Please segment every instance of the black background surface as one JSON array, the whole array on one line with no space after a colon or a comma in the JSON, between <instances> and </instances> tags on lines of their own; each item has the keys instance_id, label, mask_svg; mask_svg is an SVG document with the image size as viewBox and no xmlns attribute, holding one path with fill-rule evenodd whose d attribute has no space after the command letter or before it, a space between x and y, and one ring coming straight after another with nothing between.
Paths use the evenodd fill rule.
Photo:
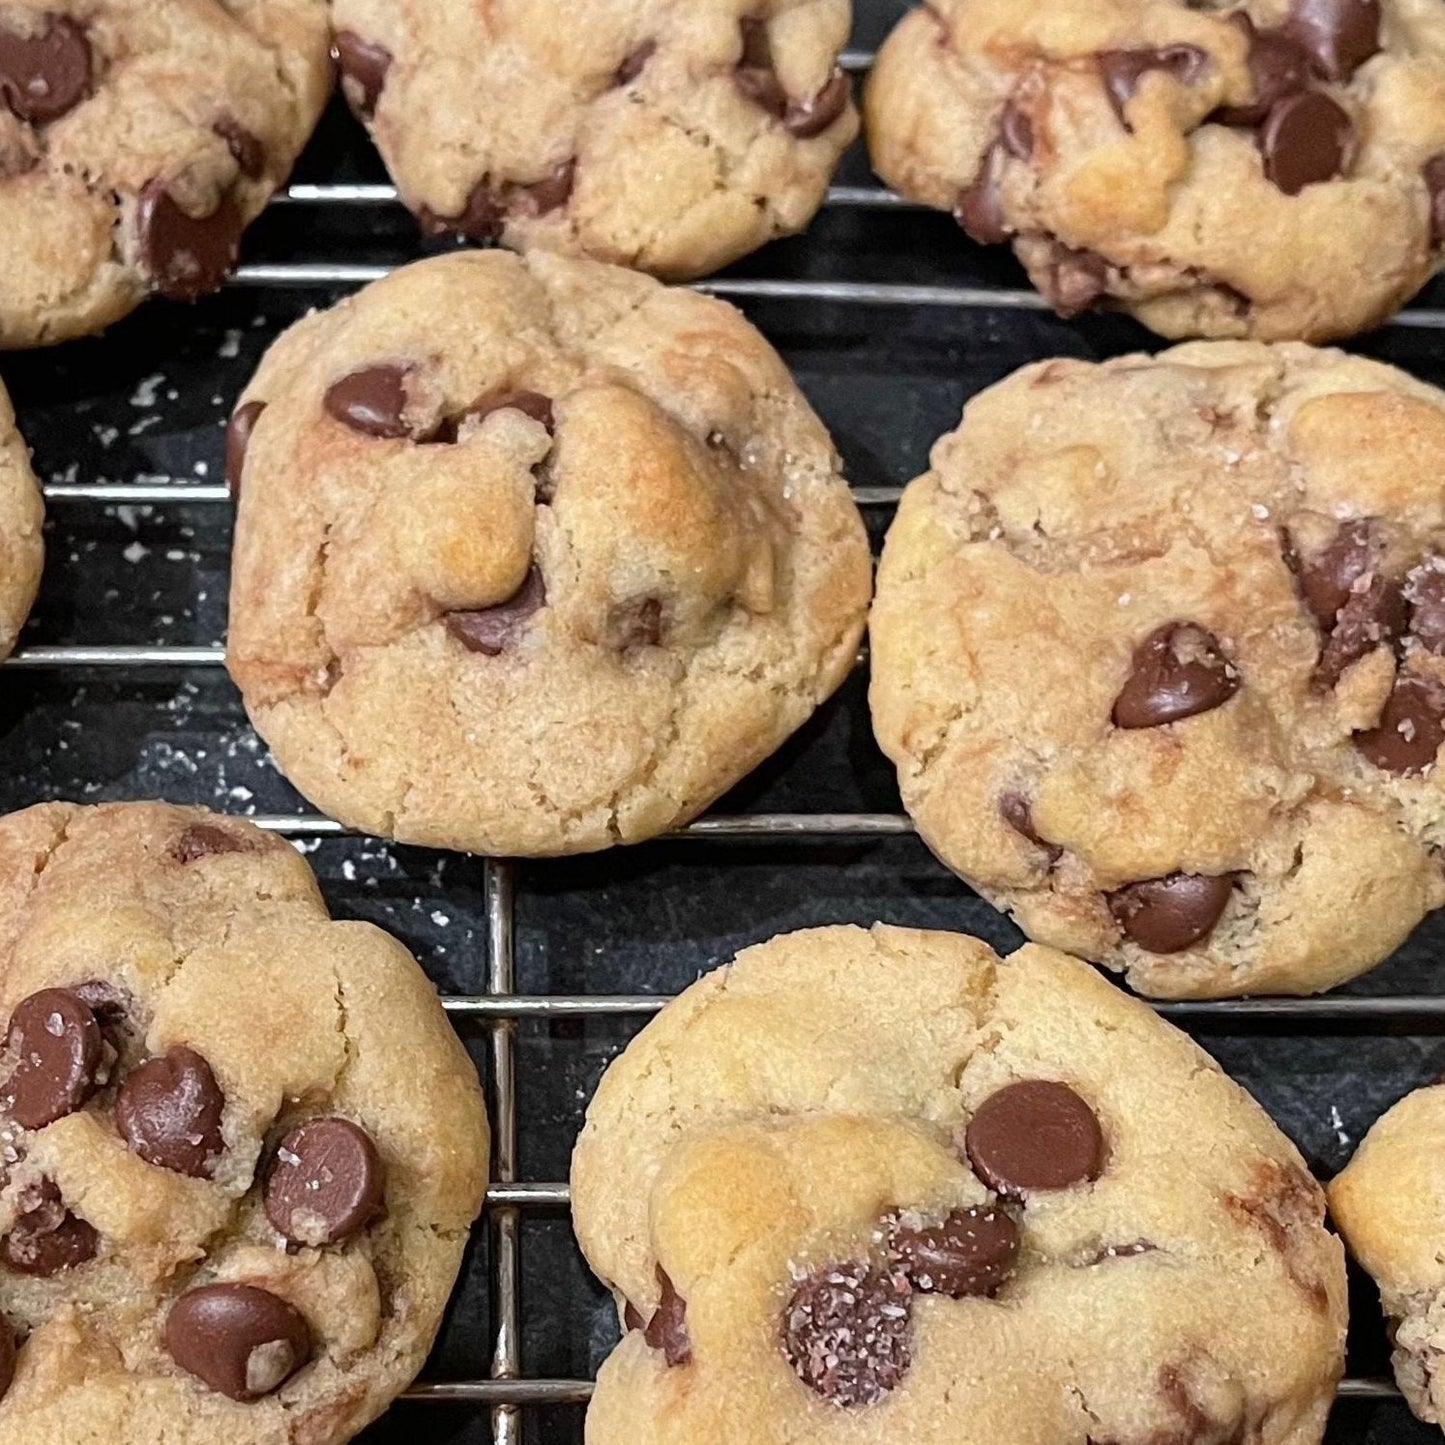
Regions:
<instances>
[{"instance_id":1,"label":"black background surface","mask_svg":"<svg viewBox=\"0 0 1445 1445\"><path fill-rule=\"evenodd\" d=\"M517 987L523 993L672 993L743 946L788 929L828 922L878 920L972 931L1007 951L1021 936L910 838L829 843L659 843L584 859L523 865L517 872ZM154 302L101 339L5 358L0 365L43 482L220 481L224 418L266 346L285 325L342 292L238 286L192 309ZM855 485L901 485L923 469L932 439L956 424L964 400L1025 362L1057 354L1100 358L1162 344L1123 317L1086 317L1069 324L1035 310L884 307L748 301L744 309L779 348L836 439ZM219 668L80 669L7 671L0 694L0 806L11 809L53 797L89 801L155 796L240 812L308 812L249 729L235 691ZM51 504L45 581L24 644L214 643L223 638L231 525L227 504L111 505L58 500ZM1335 1171L1384 1107L1445 1068L1445 1042L1417 1021L1304 1035L1284 1025L1214 1020L1198 1032L1204 1045L1261 1100L1323 1178ZM306 845L336 913L378 922L406 940L444 992L484 992L487 947L478 860L346 837ZM831 208L805 237L770 246L732 274L1016 287L1027 284L1005 250L981 252L942 215ZM900 807L891 773L872 741L861 673L781 753L721 804L718 811L895 811ZM522 1229L523 1374L536 1377L590 1376L617 1336L611 1301L582 1264L561 1211L528 1213ZM522 1022L518 1038L520 1177L563 1180L571 1144L598 1074L641 1020ZM421 253L414 224L398 207L275 207L250 232L246 261L405 261ZM426 1373L441 1380L484 1376L490 1354L487 1230L480 1228L450 1320ZM385 180L363 133L337 104L302 162L296 181ZM1346 990L1377 995L1437 993L1444 922L1424 924L1394 958ZM485 1410L406 1403L365 1437L369 1442L489 1440ZM1344 1402L1336 1409L1329 1441L1407 1444L1439 1439L1396 1403ZM1354 344L1439 385L1445 365L1436 329L1393 325ZM1386 1374L1386 1350L1373 1291L1357 1279L1350 1373ZM580 1408L527 1413L528 1441L580 1442ZM871 50L904 7L903 0L860 0L855 46ZM862 151L850 157L840 183L869 183ZM876 543L892 509L869 507ZM1420 312L1445 299L1438 286L1414 304ZM480 1062L484 1039L476 1028L468 1037Z\"/></svg>"}]
</instances>

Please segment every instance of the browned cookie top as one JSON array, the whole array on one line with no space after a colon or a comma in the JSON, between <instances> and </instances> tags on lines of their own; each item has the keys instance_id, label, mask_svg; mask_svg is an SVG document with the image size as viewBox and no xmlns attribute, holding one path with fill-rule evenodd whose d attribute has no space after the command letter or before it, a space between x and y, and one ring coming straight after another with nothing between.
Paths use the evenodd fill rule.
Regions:
<instances>
[{"instance_id":1,"label":"browned cookie top","mask_svg":"<svg viewBox=\"0 0 1445 1445\"><path fill-rule=\"evenodd\" d=\"M869 586L868 546L829 439L773 350L731 306L619 269L534 251L527 260L499 251L463 252L410 266L292 329L270 350L232 422L232 476L240 491L228 661L252 717L290 779L332 816L413 842L507 855L577 852L645 838L688 821L765 757L836 687L855 661Z\"/></svg>"},{"instance_id":2,"label":"browned cookie top","mask_svg":"<svg viewBox=\"0 0 1445 1445\"><path fill-rule=\"evenodd\" d=\"M989 1445L1021 1441L1252 1441L1259 1445L1318 1445L1341 1366L1345 1306L1342 1249L1323 1227L1323 1194L1266 1115L1189 1040L1073 958L1030 945L1003 961L971 937L881 927L804 930L749 950L687 991L647 1027L602 1079L573 1158L573 1219L589 1262L615 1292L627 1334L601 1369L587 1424L591 1445L708 1441L716 1444Z\"/></svg>"},{"instance_id":3,"label":"browned cookie top","mask_svg":"<svg viewBox=\"0 0 1445 1445\"><path fill-rule=\"evenodd\" d=\"M1445 19L1436 0L1067 0L1040 6L1005 0L934 0L907 15L881 50L866 103L874 165L899 191L953 213L971 237L986 244L1010 240L1034 282L1063 315L1112 299L1162 334L1326 340L1366 329L1397 309L1439 268L1445 235Z\"/></svg>"},{"instance_id":4,"label":"browned cookie top","mask_svg":"<svg viewBox=\"0 0 1445 1445\"><path fill-rule=\"evenodd\" d=\"M47 344L98 330L133 309L148 292L189 301L217 288L235 261L241 232L287 175L327 98L331 77L324 0L5 0L0 6L0 212L8 239L0 290L0 347Z\"/></svg>"},{"instance_id":5,"label":"browned cookie top","mask_svg":"<svg viewBox=\"0 0 1445 1445\"><path fill-rule=\"evenodd\" d=\"M848 79L837 64L852 21L849 0L601 0L559 11L557 0L514 0L504 5L479 5L473 0L329 0L344 91L370 129L405 200L429 232L567 250L677 279L708 273L776 236L802 230L822 202L834 165L859 128Z\"/></svg>"},{"instance_id":6,"label":"browned cookie top","mask_svg":"<svg viewBox=\"0 0 1445 1445\"><path fill-rule=\"evenodd\" d=\"M170 1440L182 1445L341 1444L383 1410L419 1368L434 1335L485 1186L487 1129L476 1076L424 976L400 945L368 925L330 921L306 865L288 844L241 821L152 803L87 808L49 804L0 820L0 1437L9 1445Z\"/></svg>"},{"instance_id":7,"label":"browned cookie top","mask_svg":"<svg viewBox=\"0 0 1445 1445\"><path fill-rule=\"evenodd\" d=\"M1062 359L1028 367L973 400L959 428L934 446L931 470L908 487L884 549L871 625L875 732L898 769L904 802L939 855L1016 918L1032 937L1128 972L1132 984L1157 996L1205 996L1322 990L1381 961L1445 895L1440 856L1445 784L1436 756L1445 734L1445 499L1438 468L1445 437L1445 395L1386 366L1300 345L1214 342L1094 365Z\"/></svg>"}]
</instances>

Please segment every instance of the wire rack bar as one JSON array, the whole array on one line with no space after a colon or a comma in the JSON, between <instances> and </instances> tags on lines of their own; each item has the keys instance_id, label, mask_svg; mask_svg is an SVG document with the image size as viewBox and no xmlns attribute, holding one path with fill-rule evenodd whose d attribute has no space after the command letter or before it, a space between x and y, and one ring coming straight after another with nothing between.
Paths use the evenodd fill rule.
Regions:
<instances>
[{"instance_id":1,"label":"wire rack bar","mask_svg":"<svg viewBox=\"0 0 1445 1445\"><path fill-rule=\"evenodd\" d=\"M748 299L781 299L825 303L890 306L932 306L949 309L1003 309L1049 311L1049 303L1035 291L1020 289L889 283L722 277L692 284L694 289L707 294ZM397 267L383 264L316 262L286 262L240 266L228 281L235 286L298 288L361 285L383 278ZM1403 311L1382 323L1382 329L1395 328L1445 330L1445 310L1423 308Z\"/></svg>"},{"instance_id":2,"label":"wire rack bar","mask_svg":"<svg viewBox=\"0 0 1445 1445\"><path fill-rule=\"evenodd\" d=\"M282 207L336 207L357 208L400 204L397 188L390 184L323 183L318 184L296 183L272 197L271 204ZM854 186L834 185L827 190L825 201L827 207L883 210L924 209L919 203L913 202L884 187L876 185Z\"/></svg>"},{"instance_id":3,"label":"wire rack bar","mask_svg":"<svg viewBox=\"0 0 1445 1445\"><path fill-rule=\"evenodd\" d=\"M1171 1022L1205 1031L1220 1024L1280 1025L1288 1029L1335 1024L1356 1027L1371 1024L1416 1029L1430 1034L1445 1030L1445 997L1422 995L1366 996L1295 997L1174 1001L1142 1000ZM671 995L512 995L505 998L450 996L442 1000L449 1015L459 1020L590 1018L651 1015L671 1001Z\"/></svg>"},{"instance_id":4,"label":"wire rack bar","mask_svg":"<svg viewBox=\"0 0 1445 1445\"><path fill-rule=\"evenodd\" d=\"M520 1375L520 1288L518 1252L519 1218L515 1204L504 1204L491 1213L494 1237L496 1289L494 1303L496 1334L490 1373L495 1381L513 1382ZM493 1079L494 1178L499 1186L513 1185L516 1179L515 1021L504 1016L493 1019L490 1038ZM495 996L508 996L514 991L515 955L514 941L515 877L512 863L488 858L483 864L483 886L488 926L488 991ZM499 1398L492 1408L492 1436L494 1445L517 1445L521 1438L521 1419L515 1404Z\"/></svg>"},{"instance_id":5,"label":"wire rack bar","mask_svg":"<svg viewBox=\"0 0 1445 1445\"><path fill-rule=\"evenodd\" d=\"M589 1400L593 1391L593 1382L585 1380L539 1379L506 1381L419 1382L402 1397L406 1401L426 1403L468 1402L482 1404L547 1405L582 1404ZM1375 1377L1348 1377L1340 1381L1336 1394L1338 1399L1387 1401L1400 1398L1400 1392L1392 1379Z\"/></svg>"},{"instance_id":6,"label":"wire rack bar","mask_svg":"<svg viewBox=\"0 0 1445 1445\"><path fill-rule=\"evenodd\" d=\"M226 486L175 481L137 484L69 484L51 483L42 489L47 500L66 502L97 502L105 504L141 503L156 504L201 504L230 503L232 499ZM897 504L903 489L899 486L860 486L851 488L852 499L860 506Z\"/></svg>"},{"instance_id":7,"label":"wire rack bar","mask_svg":"<svg viewBox=\"0 0 1445 1445\"><path fill-rule=\"evenodd\" d=\"M36 646L24 648L5 661L7 668L46 669L73 667L138 668L153 667L221 666L224 662L224 648L219 645L189 646L163 645L124 646L105 645L101 646Z\"/></svg>"}]
</instances>

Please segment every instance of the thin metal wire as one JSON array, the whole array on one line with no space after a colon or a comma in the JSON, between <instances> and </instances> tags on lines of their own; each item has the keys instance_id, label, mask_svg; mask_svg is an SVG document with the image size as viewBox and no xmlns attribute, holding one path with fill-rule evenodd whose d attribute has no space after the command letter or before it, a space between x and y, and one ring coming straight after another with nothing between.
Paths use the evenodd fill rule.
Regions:
<instances>
[{"instance_id":1,"label":"thin metal wire","mask_svg":"<svg viewBox=\"0 0 1445 1445\"><path fill-rule=\"evenodd\" d=\"M504 1204L492 1212L496 1287L494 1306L496 1333L490 1373L495 1380L514 1381L520 1373L520 1286L518 1264L519 1218L515 1204ZM490 1039L493 1082L494 1178L501 1187L516 1181L515 1020L500 1016L492 1022ZM513 993L515 969L514 932L515 877L512 863L488 858L483 864L483 884L488 927L488 992L495 997ZM494 1445L518 1445L521 1437L521 1419L516 1405L500 1399L492 1408L492 1436Z\"/></svg>"},{"instance_id":2,"label":"thin metal wire","mask_svg":"<svg viewBox=\"0 0 1445 1445\"><path fill-rule=\"evenodd\" d=\"M271 204L281 207L340 207L357 208L400 204L397 188L389 184L365 184L333 183L311 184L297 183L272 197ZM924 209L919 203L913 202L884 187L870 184L866 186L832 186L827 190L824 205L831 208L864 209Z\"/></svg>"},{"instance_id":3,"label":"thin metal wire","mask_svg":"<svg viewBox=\"0 0 1445 1445\"><path fill-rule=\"evenodd\" d=\"M536 1379L507 1381L423 1382L413 1386L402 1398L408 1401L422 1403L470 1402L480 1404L542 1405L581 1404L590 1400L594 1385L588 1380ZM1339 1399L1388 1401L1400 1399L1400 1392L1393 1380L1377 1377L1349 1377L1340 1381L1336 1394Z\"/></svg>"},{"instance_id":4,"label":"thin metal wire","mask_svg":"<svg viewBox=\"0 0 1445 1445\"><path fill-rule=\"evenodd\" d=\"M43 486L43 494L48 501L119 503L214 503L231 501L226 485L199 484L181 481L168 482L131 484L109 483L86 484L52 483Z\"/></svg>"},{"instance_id":5,"label":"thin metal wire","mask_svg":"<svg viewBox=\"0 0 1445 1445\"><path fill-rule=\"evenodd\" d=\"M1289 1026L1340 1024L1356 1026L1368 1023L1413 1026L1433 1034L1445 1027L1445 997L1421 995L1366 996L1332 995L1317 997L1165 1001L1143 1000L1169 1021L1206 1030L1225 1024L1279 1024ZM506 998L450 996L442 1000L449 1015L458 1020L573 1018L646 1015L656 1013L670 1001L671 995L512 995Z\"/></svg>"}]
</instances>

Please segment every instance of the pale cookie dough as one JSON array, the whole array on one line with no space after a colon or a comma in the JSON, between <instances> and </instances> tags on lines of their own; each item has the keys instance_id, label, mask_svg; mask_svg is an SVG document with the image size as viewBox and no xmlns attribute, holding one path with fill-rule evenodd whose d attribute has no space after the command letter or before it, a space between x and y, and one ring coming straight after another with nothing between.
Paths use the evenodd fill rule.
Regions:
<instances>
[{"instance_id":1,"label":"pale cookie dough","mask_svg":"<svg viewBox=\"0 0 1445 1445\"><path fill-rule=\"evenodd\" d=\"M859 129L849 82L837 63L851 26L851 0L598 0L559 9L558 0L330 0L344 94L371 131L404 200L428 232L568 251L678 280L714 271L773 238L803 230L822 203L835 165Z\"/></svg>"},{"instance_id":2,"label":"pale cookie dough","mask_svg":"<svg viewBox=\"0 0 1445 1445\"><path fill-rule=\"evenodd\" d=\"M507 855L563 854L641 840L688 821L775 749L841 681L854 663L869 592L869 547L828 436L772 349L732 307L627 271L543 253L465 252L416 264L292 328L269 352L232 421L228 470L240 493L227 661L254 723L289 778L318 806L352 826L414 843Z\"/></svg>"},{"instance_id":3,"label":"pale cookie dough","mask_svg":"<svg viewBox=\"0 0 1445 1445\"><path fill-rule=\"evenodd\" d=\"M1391 953L1425 913L1445 902L1445 779L1435 760L1445 729L1445 395L1387 366L1301 345L1212 342L1095 365L1064 359L1029 366L970 402L961 427L934 446L931 470L908 487L884 549L872 622L872 717L880 744L897 766L904 801L933 850L1037 939L1123 971L1145 993L1174 997L1319 991L1361 972Z\"/></svg>"},{"instance_id":4,"label":"pale cookie dough","mask_svg":"<svg viewBox=\"0 0 1445 1445\"><path fill-rule=\"evenodd\" d=\"M290 845L238 819L151 803L81 807L51 803L0 820L0 1325L0 1438L10 1445L340 1445L376 1417L418 1372L435 1334L485 1189L488 1133L477 1077L426 978L400 944L367 923L330 921L309 869Z\"/></svg>"},{"instance_id":5,"label":"pale cookie dough","mask_svg":"<svg viewBox=\"0 0 1445 1445\"><path fill-rule=\"evenodd\" d=\"M14 648L38 591L44 556L43 529L44 511L41 489L32 469L28 448L18 430L8 393L0 384L0 660L9 655Z\"/></svg>"},{"instance_id":6,"label":"pale cookie dough","mask_svg":"<svg viewBox=\"0 0 1445 1445\"><path fill-rule=\"evenodd\" d=\"M1445 240L1445 11L1436 0L1163 0L933 0L905 16L880 52L865 108L875 169L904 195L953 213L972 238L988 244L1009 240L1039 290L1065 316L1104 301L1119 304L1162 335L1327 340L1365 330L1392 314L1440 268Z\"/></svg>"},{"instance_id":7,"label":"pale cookie dough","mask_svg":"<svg viewBox=\"0 0 1445 1445\"><path fill-rule=\"evenodd\" d=\"M1445 1421L1445 1263L1440 1246L1445 1230L1445 1086L1437 1085L1408 1094L1378 1120L1365 1137L1350 1164L1328 1187L1330 1209L1350 1251L1379 1286L1394 1348L1393 1363L1397 1381L1412 1410L1421 1420L1438 1425Z\"/></svg>"},{"instance_id":8,"label":"pale cookie dough","mask_svg":"<svg viewBox=\"0 0 1445 1445\"><path fill-rule=\"evenodd\" d=\"M1165 1442L1319 1445L1342 1362L1346 1294L1341 1246L1323 1227L1324 1195L1266 1114L1191 1041L1075 959L1031 945L1003 961L973 937L881 927L829 927L779 937L700 980L652 1022L603 1076L573 1158L571 1202L586 1258L614 1291L629 1331L601 1369L587 1420L587 1445L1161 1445Z\"/></svg>"},{"instance_id":9,"label":"pale cookie dough","mask_svg":"<svg viewBox=\"0 0 1445 1445\"><path fill-rule=\"evenodd\" d=\"M133 310L149 292L189 301L217 288L233 264L242 231L286 178L330 94L332 76L324 0L4 0L0 5L0 221L6 238L0 274L0 347L39 346L98 331Z\"/></svg>"}]
</instances>

